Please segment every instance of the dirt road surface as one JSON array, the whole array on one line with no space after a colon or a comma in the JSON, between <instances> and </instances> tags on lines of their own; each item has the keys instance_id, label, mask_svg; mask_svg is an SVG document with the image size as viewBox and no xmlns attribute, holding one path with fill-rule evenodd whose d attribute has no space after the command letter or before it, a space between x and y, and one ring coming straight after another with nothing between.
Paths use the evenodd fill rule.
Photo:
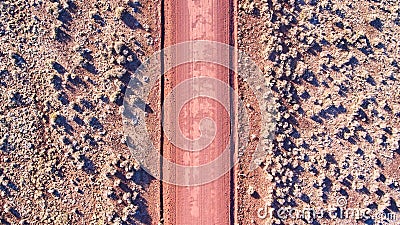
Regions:
<instances>
[{"instance_id":1,"label":"dirt road surface","mask_svg":"<svg viewBox=\"0 0 400 225\"><path fill-rule=\"evenodd\" d=\"M229 172L218 179L204 185L187 187L168 184L163 184L163 198L164 224L230 224L230 195L230 176ZM209 40L229 44L230 40L230 1L206 0L189 1L177 0L166 0L165 5L165 47L178 43L194 40ZM204 98L197 98L184 105L179 115L179 127L184 135L190 139L195 139L199 137L199 123L202 118L208 117L215 121L217 130L215 139L208 147L198 152L190 152L177 148L165 138L163 153L165 157L178 164L191 166L202 165L216 158L229 144L230 138L229 115L221 104L212 99ZM229 69L208 63L189 63L177 67L167 73L165 77L165 95L184 80L200 76L206 76L218 79L229 85ZM210 92L217 92L221 98L229 98L229 93L218 93L218 90L210 90ZM198 175L190 174L193 180ZM216 52L215 54L225 54Z\"/></svg>"}]
</instances>

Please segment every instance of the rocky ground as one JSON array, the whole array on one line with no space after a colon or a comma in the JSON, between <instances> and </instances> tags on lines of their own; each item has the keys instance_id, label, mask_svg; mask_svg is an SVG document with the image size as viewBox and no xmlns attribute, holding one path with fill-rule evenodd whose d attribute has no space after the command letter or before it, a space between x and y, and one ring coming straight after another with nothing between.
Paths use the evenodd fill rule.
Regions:
<instances>
[{"instance_id":1,"label":"rocky ground","mask_svg":"<svg viewBox=\"0 0 400 225\"><path fill-rule=\"evenodd\" d=\"M145 198L151 178L141 170L132 158L124 142L120 111L123 93L130 76L144 58L159 49L159 1L44 1L39 0L19 1L0 2L0 39L0 87L1 91L0 122L0 195L0 223L5 224L104 224L108 223L123 224L151 224L151 207Z\"/></svg>"},{"instance_id":2,"label":"rocky ground","mask_svg":"<svg viewBox=\"0 0 400 225\"><path fill-rule=\"evenodd\" d=\"M399 224L400 132L399 134L400 106L399 78L400 44L400 8L397 1L318 1L240 0L239 4L238 25L238 47L252 57L262 69L278 102L279 113L274 148L268 150L265 162L254 172L239 171L239 223L244 224L356 224ZM160 1L153 0L109 1L57 0L47 1L36 0L22 1L0 1L0 150L0 223L5 224L158 224L158 215L151 184L153 179L140 169L125 144L120 114L123 94L130 76L140 63L160 48ZM276 212L283 207L302 209L309 207L326 209L338 206L338 198L341 208L371 209L374 218L381 213L397 215L397 221L386 218L335 219L325 215L323 219L302 218L279 218ZM260 207L276 210L272 217L260 215Z\"/></svg>"},{"instance_id":3,"label":"rocky ground","mask_svg":"<svg viewBox=\"0 0 400 225\"><path fill-rule=\"evenodd\" d=\"M399 130L400 110L399 86L400 32L400 9L397 1L266 1L240 1L239 12L239 47L254 57L270 82L268 82L277 97L279 110L275 147L269 150L265 162L260 170L250 174L241 181L242 199L246 202L240 210L243 214L239 216L243 224L305 224L353 224L357 223L376 224L398 224L400 136ZM334 208L371 210L371 218L358 218L344 215L339 220L325 213L324 218L287 218L277 215L280 208L293 209L299 211L309 208L317 210ZM273 211L274 217L265 216L265 210ZM262 204L266 204L261 211L257 211ZM259 178L263 171L265 180Z\"/></svg>"}]
</instances>

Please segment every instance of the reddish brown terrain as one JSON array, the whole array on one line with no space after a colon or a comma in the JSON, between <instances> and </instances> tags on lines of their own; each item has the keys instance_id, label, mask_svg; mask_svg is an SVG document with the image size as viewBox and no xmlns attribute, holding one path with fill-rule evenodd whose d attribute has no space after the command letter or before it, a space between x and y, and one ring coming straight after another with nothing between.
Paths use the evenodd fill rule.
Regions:
<instances>
[{"instance_id":1,"label":"reddish brown terrain","mask_svg":"<svg viewBox=\"0 0 400 225\"><path fill-rule=\"evenodd\" d=\"M164 218L165 224L230 224L230 176L229 172L216 180L205 184L187 187L168 184L163 184ZM191 1L176 0L172 1L167 0L165 4L165 47L186 41L201 40L217 41L222 43L229 44L230 38L230 5L228 1L207 0ZM168 141L164 145L164 156L178 164L190 166L202 165L209 162L221 154L230 141L230 130L228 113L217 101L207 98L197 98L186 104L180 113L179 121L183 134L192 139L199 137L199 121L206 116L216 121L217 132L213 143L202 151L190 153L176 147ZM208 63L197 62L181 65L168 72L165 77L165 95L182 81L195 77L206 76L218 79L229 85L229 69ZM220 98L229 98L230 92L223 93L219 90L210 89L209 92L217 92ZM196 179L196 174L189 174L189 179ZM213 52L213 54L227 55L223 52ZM192 85L186 88L197 88Z\"/></svg>"},{"instance_id":2,"label":"reddish brown terrain","mask_svg":"<svg viewBox=\"0 0 400 225\"><path fill-rule=\"evenodd\" d=\"M328 224L400 225L400 82L400 6L397 0L240 0L236 1L200 0L193 1L175 0L3 0L0 6L0 224L166 224ZM254 87L233 75L225 68L207 63L189 63L170 70L146 102L154 111L148 115L148 127L157 147L168 159L179 164L192 166L206 163L216 157L228 144L236 144L241 129L230 134L228 115L218 102L202 97L185 104L179 116L179 128L189 139L199 138L199 120L207 116L216 121L217 135L214 142L201 152L189 153L175 147L161 132L161 100L181 82L199 75L216 78L233 86L246 105L252 137L248 141L249 146L234 169L215 181L203 185L184 187L161 182L141 169L134 151L128 148L122 122L123 100L127 86L139 65L161 49L181 42L199 39L217 41L235 46L251 57L262 71L265 79L258 84L272 89L278 111L273 146L262 146L265 151L264 159L254 171L248 171L252 152L263 137L259 135L263 113L250 89ZM302 210L310 208L327 210L339 206L344 210L371 210L371 218L355 218L351 216L335 218L325 214L322 218L303 217ZM291 218L276 214L281 209L297 210L300 214ZM212 90L222 98L230 96L220 90ZM189 173L188 178L196 178Z\"/></svg>"}]
</instances>

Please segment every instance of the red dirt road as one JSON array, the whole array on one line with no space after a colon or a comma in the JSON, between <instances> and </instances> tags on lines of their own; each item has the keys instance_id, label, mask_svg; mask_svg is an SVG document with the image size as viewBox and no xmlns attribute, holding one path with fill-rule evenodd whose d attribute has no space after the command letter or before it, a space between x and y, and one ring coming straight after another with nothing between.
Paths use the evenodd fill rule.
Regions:
<instances>
[{"instance_id":1,"label":"red dirt road","mask_svg":"<svg viewBox=\"0 0 400 225\"><path fill-rule=\"evenodd\" d=\"M228 172L218 179L204 185L187 187L168 184L163 184L162 192L163 198L163 214L164 224L180 224L184 225L195 224L231 224L231 188L230 173ZM193 1L177 0L165 0L164 9L165 27L164 42L166 47L182 42L194 40L209 40L229 44L230 40L230 2L218 0L197 0ZM216 123L216 136L213 142L203 150L198 152L189 152L178 148L168 141L166 137L163 149L163 156L177 164L191 166L202 165L216 158L230 143L230 136L229 115L221 104L211 99L202 97L192 100L183 107L179 115L179 125L176 129L181 129L183 135L191 139L199 138L199 123L202 118L209 117ZM166 96L174 87L184 80L199 76L206 76L215 78L229 84L229 69L209 63L189 63L177 67L167 72L165 76L164 91ZM229 93L223 93L219 90L208 90L223 98L229 98ZM190 179L196 179L197 174L189 174ZM214 52L223 55L224 53Z\"/></svg>"}]
</instances>

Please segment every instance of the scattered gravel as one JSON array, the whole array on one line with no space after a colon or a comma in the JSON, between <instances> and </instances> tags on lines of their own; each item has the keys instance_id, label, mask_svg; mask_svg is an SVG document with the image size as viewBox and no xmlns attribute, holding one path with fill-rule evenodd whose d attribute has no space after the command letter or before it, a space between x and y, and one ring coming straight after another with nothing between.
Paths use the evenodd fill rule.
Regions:
<instances>
[{"instance_id":1,"label":"scattered gravel","mask_svg":"<svg viewBox=\"0 0 400 225\"><path fill-rule=\"evenodd\" d=\"M145 203L146 191L151 178L141 170L129 153L127 146L119 141L122 136L122 127L119 110L123 93L129 78L143 59L156 51L159 45L157 11L159 3L151 0L126 2L58 0L46 1L36 0L28 1L17 0L0 2L0 102L0 206L0 224L104 224L108 221L114 224L149 224L151 207ZM154 46L147 45L149 37L154 38ZM114 160L118 160L117 164L110 164ZM147 23L146 29L140 26Z\"/></svg>"},{"instance_id":2,"label":"scattered gravel","mask_svg":"<svg viewBox=\"0 0 400 225\"><path fill-rule=\"evenodd\" d=\"M307 207L326 208L336 204L336 199L344 197L348 200L348 207L370 208L375 216L379 213L397 213L399 204L398 185L400 174L399 161L400 147L399 118L400 112L399 92L400 26L400 7L397 1L285 1L241 0L239 4L239 47L254 58L270 81L267 85L271 86L275 96L279 99L279 111L275 147L270 151L263 166L264 178L260 178L258 171L244 177L239 188L242 192L239 220L244 224L250 224L252 217L245 214L264 206L264 199L272 199L272 207L277 210L282 207L294 207L301 210ZM253 185L261 194L260 200L245 196L247 185ZM336 220L324 218L307 221L299 219L296 223L306 222L312 224L336 224ZM291 224L295 221L280 219L275 214L271 220L261 222L268 224ZM380 224L378 219L359 221L369 224ZM342 220L347 224L355 224L355 220ZM268 195L270 186L274 190Z\"/></svg>"}]
</instances>

